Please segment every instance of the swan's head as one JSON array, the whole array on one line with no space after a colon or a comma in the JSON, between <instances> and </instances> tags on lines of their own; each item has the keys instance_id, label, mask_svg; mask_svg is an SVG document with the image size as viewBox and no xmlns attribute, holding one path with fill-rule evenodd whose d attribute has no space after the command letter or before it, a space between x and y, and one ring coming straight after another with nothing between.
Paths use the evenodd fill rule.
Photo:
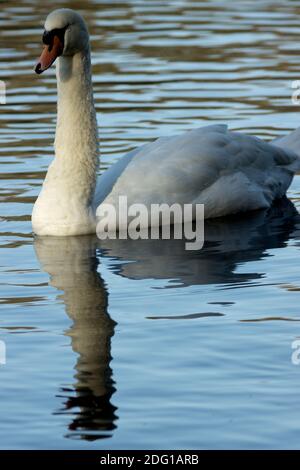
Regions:
<instances>
[{"instance_id":1,"label":"swan's head","mask_svg":"<svg viewBox=\"0 0 300 470\"><path fill-rule=\"evenodd\" d=\"M36 73L40 74L49 68L59 56L72 56L79 52L86 50L89 46L89 37L86 25L80 14L70 9L57 9L49 14L45 22L45 30L43 36L44 49L39 59L35 69Z\"/></svg>"}]
</instances>

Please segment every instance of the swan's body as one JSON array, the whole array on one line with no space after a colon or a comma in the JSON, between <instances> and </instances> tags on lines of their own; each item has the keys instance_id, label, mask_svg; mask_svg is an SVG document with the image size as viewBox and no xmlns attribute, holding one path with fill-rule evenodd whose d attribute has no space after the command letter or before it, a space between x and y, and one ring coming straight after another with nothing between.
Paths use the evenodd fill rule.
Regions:
<instances>
[{"instance_id":1,"label":"swan's body","mask_svg":"<svg viewBox=\"0 0 300 470\"><path fill-rule=\"evenodd\" d=\"M104 203L113 204L117 209L120 196L127 196L128 205L139 203L149 206L156 203L205 204L205 218L210 218L270 207L273 201L284 196L296 171L300 168L300 130L296 131L289 136L277 140L270 144L251 136L229 131L225 125L213 125L194 130L178 136L160 138L129 153L97 179L98 157L98 138L91 79L89 39L85 24L80 16L71 10L64 9L55 11L48 16L45 26L47 32L57 31L65 36L57 66L58 98L58 115L55 148L56 157L50 166L40 194L35 204L32 216L33 230L40 235L54 235L59 236L95 233L97 208ZM50 54L47 49L36 69L39 73L52 64Z\"/></svg>"},{"instance_id":2,"label":"swan's body","mask_svg":"<svg viewBox=\"0 0 300 470\"><path fill-rule=\"evenodd\" d=\"M125 168L113 167L99 178L95 195L97 205L103 201L117 206L119 196L126 194L130 205L138 201L148 206L153 203L166 203L170 205L174 203L203 203L205 207L205 218L212 218L257 209L269 207L275 199L282 197L290 185L295 167L299 167L299 158L293 151L285 150L248 135L228 131L227 125L213 125L190 131L182 135L165 138L161 138L136 150L124 158L129 160Z\"/></svg>"}]
</instances>

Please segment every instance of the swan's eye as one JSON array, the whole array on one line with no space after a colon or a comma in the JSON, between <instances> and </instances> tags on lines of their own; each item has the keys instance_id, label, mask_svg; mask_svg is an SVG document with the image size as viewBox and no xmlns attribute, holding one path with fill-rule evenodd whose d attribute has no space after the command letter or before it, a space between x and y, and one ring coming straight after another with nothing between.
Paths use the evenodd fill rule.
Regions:
<instances>
[{"instance_id":1,"label":"swan's eye","mask_svg":"<svg viewBox=\"0 0 300 470\"><path fill-rule=\"evenodd\" d=\"M53 39L51 32L52 31L44 31L42 40L45 45L50 45Z\"/></svg>"},{"instance_id":2,"label":"swan's eye","mask_svg":"<svg viewBox=\"0 0 300 470\"><path fill-rule=\"evenodd\" d=\"M65 32L69 25L68 25L63 28L57 28L50 31L45 30L43 34L42 40L44 44L49 46L49 50L50 52L53 46L54 37L57 36L60 40L61 43L64 44L64 38Z\"/></svg>"}]
</instances>

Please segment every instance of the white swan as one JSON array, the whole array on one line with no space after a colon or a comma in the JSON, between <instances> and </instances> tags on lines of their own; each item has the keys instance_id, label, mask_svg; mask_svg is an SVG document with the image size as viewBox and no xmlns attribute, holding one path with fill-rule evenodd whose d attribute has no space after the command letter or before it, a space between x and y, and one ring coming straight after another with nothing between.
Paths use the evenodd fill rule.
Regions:
<instances>
[{"instance_id":1,"label":"white swan","mask_svg":"<svg viewBox=\"0 0 300 470\"><path fill-rule=\"evenodd\" d=\"M55 144L55 158L49 167L41 192L34 206L32 217L33 230L36 234L61 236L91 233L95 231L97 207L104 202L118 206L119 196L126 195L129 203L142 203L148 206L154 203L194 203L203 203L205 207L205 217L209 218L269 207L275 199L284 196L292 180L294 174L300 167L300 128L288 136L269 144L257 138L228 130L226 125L213 125L194 130L177 136L160 138L129 153L97 179L98 159L98 135L92 88L89 35L84 21L79 14L69 9L60 9L52 12L46 19L43 40L45 46L36 68L36 73L41 73L52 65L57 57L58 111Z\"/></svg>"}]
</instances>

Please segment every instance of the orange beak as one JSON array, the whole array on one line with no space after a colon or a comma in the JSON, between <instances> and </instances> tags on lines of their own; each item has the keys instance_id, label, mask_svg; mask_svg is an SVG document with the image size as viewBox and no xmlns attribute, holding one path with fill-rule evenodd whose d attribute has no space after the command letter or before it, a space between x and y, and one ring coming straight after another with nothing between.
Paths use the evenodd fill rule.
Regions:
<instances>
[{"instance_id":1,"label":"orange beak","mask_svg":"<svg viewBox=\"0 0 300 470\"><path fill-rule=\"evenodd\" d=\"M41 55L39 59L35 68L35 73L40 74L46 70L53 64L57 57L61 55L63 51L64 47L63 43L62 42L58 37L59 36L54 36L52 46L45 45Z\"/></svg>"}]
</instances>

